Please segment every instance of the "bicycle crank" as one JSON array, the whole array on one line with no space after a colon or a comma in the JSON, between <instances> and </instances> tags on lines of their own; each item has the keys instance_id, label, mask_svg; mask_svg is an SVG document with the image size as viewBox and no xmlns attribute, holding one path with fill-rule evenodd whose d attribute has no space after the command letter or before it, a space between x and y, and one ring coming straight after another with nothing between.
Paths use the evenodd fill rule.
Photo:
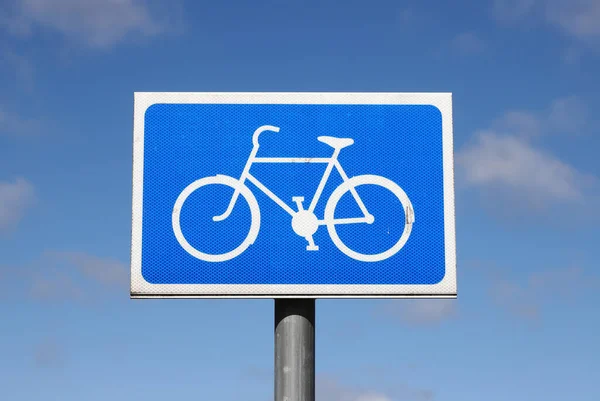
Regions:
<instances>
[{"instance_id":1,"label":"bicycle crank","mask_svg":"<svg viewBox=\"0 0 600 401\"><path fill-rule=\"evenodd\" d=\"M306 249L310 251L318 251L319 247L314 243L313 234L318 230L318 220L315 214L307 210L304 210L302 203L305 199L302 197L292 197L293 201L298 205L298 212L296 212L292 218L292 230L298 235L305 238L308 243Z\"/></svg>"}]
</instances>

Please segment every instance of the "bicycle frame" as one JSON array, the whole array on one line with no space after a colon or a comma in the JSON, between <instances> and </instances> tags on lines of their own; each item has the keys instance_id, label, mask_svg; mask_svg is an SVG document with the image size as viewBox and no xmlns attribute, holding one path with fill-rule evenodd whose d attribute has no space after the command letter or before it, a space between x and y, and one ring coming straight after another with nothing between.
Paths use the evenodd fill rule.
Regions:
<instances>
[{"instance_id":1,"label":"bicycle frame","mask_svg":"<svg viewBox=\"0 0 600 401\"><path fill-rule=\"evenodd\" d=\"M264 193L289 214L293 216L297 213L286 203L282 200L250 173L251 166L255 163L316 163L327 164L325 171L309 206L308 211L313 213L334 167L338 172L344 182L350 180L338 160L340 149L335 149L333 155L328 158L300 158L286 157L282 158L274 157L256 157L259 148L258 135L265 130L270 130L278 132L280 128L269 126L258 128L253 137L253 147L239 180L240 184L245 185L245 181L248 180ZM332 222L323 219L318 221L318 225L335 224L344 224L371 223L374 219L367 210L365 206L354 187L349 188L364 217L352 218L336 219ZM221 215L212 217L214 221L220 221L226 219L232 211L240 192L239 189L235 189L234 193L226 211Z\"/></svg>"}]
</instances>

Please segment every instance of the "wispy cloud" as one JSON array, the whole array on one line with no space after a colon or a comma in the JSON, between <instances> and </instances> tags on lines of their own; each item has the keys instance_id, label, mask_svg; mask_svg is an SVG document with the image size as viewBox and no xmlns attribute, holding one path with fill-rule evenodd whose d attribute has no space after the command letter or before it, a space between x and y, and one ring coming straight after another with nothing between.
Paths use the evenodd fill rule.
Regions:
<instances>
[{"instance_id":1,"label":"wispy cloud","mask_svg":"<svg viewBox=\"0 0 600 401\"><path fill-rule=\"evenodd\" d=\"M316 377L315 387L317 400L328 401L398 401L402 400L409 401L433 401L435 398L435 394L431 389L414 387L403 383L395 375L393 378L394 385L384 390L379 389L367 388L347 384L340 380L337 375L319 373ZM272 370L255 366L251 366L241 372L241 376L245 379L264 381L268 381L272 380ZM380 378L387 375L390 371L377 368L367 367L363 366L360 370L365 374L376 374ZM409 364L407 368L414 370L414 364Z\"/></svg>"},{"instance_id":2,"label":"wispy cloud","mask_svg":"<svg viewBox=\"0 0 600 401\"><path fill-rule=\"evenodd\" d=\"M561 29L566 33L576 38L583 40L596 39L600 39L600 0L571 0L567 1L557 0L545 0L545 16L548 21Z\"/></svg>"},{"instance_id":3,"label":"wispy cloud","mask_svg":"<svg viewBox=\"0 0 600 401\"><path fill-rule=\"evenodd\" d=\"M523 111L509 111L500 118L495 120L492 125L492 130L500 132L507 132L522 138L527 138L536 137L542 133L542 122L534 113Z\"/></svg>"},{"instance_id":4,"label":"wispy cloud","mask_svg":"<svg viewBox=\"0 0 600 401\"><path fill-rule=\"evenodd\" d=\"M118 294L124 298L128 297L129 273L127 265L115 259L100 257L83 252L61 251L50 251L42 253L40 257L28 264L20 266L0 266L0 270L3 274L0 278L0 283L4 286L0 292L16 292L20 295L26 294L32 299L47 302L82 302L86 303L109 299Z\"/></svg>"},{"instance_id":5,"label":"wispy cloud","mask_svg":"<svg viewBox=\"0 0 600 401\"><path fill-rule=\"evenodd\" d=\"M0 71L4 72L4 76L15 76L24 89L30 92L34 89L34 67L27 57L23 56L7 46L0 44Z\"/></svg>"},{"instance_id":6,"label":"wispy cloud","mask_svg":"<svg viewBox=\"0 0 600 401\"><path fill-rule=\"evenodd\" d=\"M44 368L55 368L64 364L66 360L66 351L57 341L51 338L48 338L35 345L33 356L34 356L34 362L37 367Z\"/></svg>"},{"instance_id":7,"label":"wispy cloud","mask_svg":"<svg viewBox=\"0 0 600 401\"><path fill-rule=\"evenodd\" d=\"M30 272L27 285L29 295L35 299L46 301L70 301L75 300L79 301L83 299L85 293L79 284L66 272L55 269L49 269L45 271Z\"/></svg>"},{"instance_id":8,"label":"wispy cloud","mask_svg":"<svg viewBox=\"0 0 600 401\"><path fill-rule=\"evenodd\" d=\"M575 295L579 292L583 292L587 290L600 290L600 277L595 272L591 273L580 267L575 265L562 268L548 269L531 273L528 280L528 288L535 293L544 292L551 293L555 296L562 297L570 297Z\"/></svg>"},{"instance_id":9,"label":"wispy cloud","mask_svg":"<svg viewBox=\"0 0 600 401\"><path fill-rule=\"evenodd\" d=\"M500 186L516 191L536 202L545 200L552 201L576 201L582 199L584 188L591 178L581 173L573 167L561 161L550 154L536 148L526 141L518 137L501 135L493 131L481 131L476 133L474 141L465 147L458 153L456 163L461 169L462 176L468 185L485 186Z\"/></svg>"},{"instance_id":10,"label":"wispy cloud","mask_svg":"<svg viewBox=\"0 0 600 401\"><path fill-rule=\"evenodd\" d=\"M451 44L452 48L462 53L468 54L479 53L486 49L486 43L479 37L473 32L464 32L457 35L452 39Z\"/></svg>"},{"instance_id":11,"label":"wispy cloud","mask_svg":"<svg viewBox=\"0 0 600 401\"><path fill-rule=\"evenodd\" d=\"M528 292L524 286L514 279L508 278L503 275L496 274L491 278L488 290L489 294L495 303L517 317L527 320L533 321L538 319L540 315L540 307L538 302Z\"/></svg>"},{"instance_id":12,"label":"wispy cloud","mask_svg":"<svg viewBox=\"0 0 600 401\"><path fill-rule=\"evenodd\" d=\"M492 12L495 18L501 21L508 22L513 22L521 20L531 17L536 17L540 18L550 25L560 30L567 35L575 39L585 42L594 41L600 38L600 0L572 0L568 1L560 0L494 0L492 7Z\"/></svg>"},{"instance_id":13,"label":"wispy cloud","mask_svg":"<svg viewBox=\"0 0 600 401\"><path fill-rule=\"evenodd\" d=\"M395 376L389 378L393 380L394 385L384 389L380 389L366 388L347 384L340 380L337 375L319 373L316 377L315 387L317 400L328 401L398 401L402 400L409 401L431 401L435 399L435 393L431 389L425 388L420 388L405 384ZM265 381L271 381L273 373L271 369L254 366L250 366L240 372L242 378L246 380ZM391 370L378 367L364 366L360 366L360 370L364 376L375 375L380 379L384 376L388 376ZM415 369L415 364L406 364L405 368L411 370Z\"/></svg>"},{"instance_id":14,"label":"wispy cloud","mask_svg":"<svg viewBox=\"0 0 600 401\"><path fill-rule=\"evenodd\" d=\"M48 254L56 259L65 263L69 267L78 271L86 277L100 284L112 287L127 287L129 283L129 272L125 264L114 259L102 258L82 252L53 252Z\"/></svg>"},{"instance_id":15,"label":"wispy cloud","mask_svg":"<svg viewBox=\"0 0 600 401\"><path fill-rule=\"evenodd\" d=\"M36 135L40 133L42 124L38 121L33 119L27 119L22 117L18 114L4 108L0 104L0 136L20 137Z\"/></svg>"},{"instance_id":16,"label":"wispy cloud","mask_svg":"<svg viewBox=\"0 0 600 401\"><path fill-rule=\"evenodd\" d=\"M480 263L473 272L483 272L487 283L487 293L495 304L517 318L530 322L539 323L542 319L544 311L551 301L568 302L583 294L600 291L600 277L596 273L575 265L563 267L543 269L531 272L524 276L518 276L510 273L510 269L502 268L492 263Z\"/></svg>"},{"instance_id":17,"label":"wispy cloud","mask_svg":"<svg viewBox=\"0 0 600 401\"><path fill-rule=\"evenodd\" d=\"M562 133L571 135L585 133L588 127L587 110L584 103L574 95L554 100L544 112L535 113L526 111L510 111L492 123L490 128L477 131L469 142L456 153L457 178L460 185L477 188L483 191L494 192L494 197L505 198L502 202L512 199L520 206L540 210L552 205L568 203L589 204L600 184L597 177L581 171L538 146L535 141L544 135Z\"/></svg>"},{"instance_id":18,"label":"wispy cloud","mask_svg":"<svg viewBox=\"0 0 600 401\"><path fill-rule=\"evenodd\" d=\"M415 11L409 8L403 8L399 13L399 19L402 24L406 24L411 22L414 21L415 17Z\"/></svg>"},{"instance_id":19,"label":"wispy cloud","mask_svg":"<svg viewBox=\"0 0 600 401\"><path fill-rule=\"evenodd\" d=\"M331 401L391 401L396 400L419 401L432 401L435 397L433 391L426 389L419 389L401 385L397 383L394 389L387 392L356 387L344 384L336 379L326 375L318 375L316 382L316 398L320 400Z\"/></svg>"},{"instance_id":20,"label":"wispy cloud","mask_svg":"<svg viewBox=\"0 0 600 401\"><path fill-rule=\"evenodd\" d=\"M4 26L6 30L15 36L22 37L30 36L39 30L45 30L52 31L70 39L94 48L107 48L121 42L131 35L139 35L148 37L163 33L167 30L167 26L156 15L151 13L149 2L145 0L24 0L13 3L14 13L0 17L0 25Z\"/></svg>"},{"instance_id":21,"label":"wispy cloud","mask_svg":"<svg viewBox=\"0 0 600 401\"><path fill-rule=\"evenodd\" d=\"M12 181L0 181L0 233L14 229L16 225L23 217L26 210L34 202L34 189L33 185L23 178L17 178Z\"/></svg>"},{"instance_id":22,"label":"wispy cloud","mask_svg":"<svg viewBox=\"0 0 600 401\"><path fill-rule=\"evenodd\" d=\"M561 57L563 62L568 65L577 65L580 61L582 57L582 53L583 53L581 49L575 46L570 46L563 50Z\"/></svg>"},{"instance_id":23,"label":"wispy cloud","mask_svg":"<svg viewBox=\"0 0 600 401\"><path fill-rule=\"evenodd\" d=\"M494 16L498 19L504 21L514 21L527 16L533 10L536 0L494 0L492 4L492 11Z\"/></svg>"},{"instance_id":24,"label":"wispy cloud","mask_svg":"<svg viewBox=\"0 0 600 401\"><path fill-rule=\"evenodd\" d=\"M579 97L571 95L566 97L557 99L552 102L548 114L547 122L549 130L561 133L576 134L583 134L588 127L588 120L589 114L588 107Z\"/></svg>"},{"instance_id":25,"label":"wispy cloud","mask_svg":"<svg viewBox=\"0 0 600 401\"><path fill-rule=\"evenodd\" d=\"M491 128L495 131L515 135L524 138L531 138L539 136L541 134L559 134L580 135L589 132L591 126L589 118L590 116L588 105L579 97L574 95L567 95L553 100L544 110L537 112L522 110L510 110L494 121Z\"/></svg>"},{"instance_id":26,"label":"wispy cloud","mask_svg":"<svg viewBox=\"0 0 600 401\"><path fill-rule=\"evenodd\" d=\"M381 311L389 317L397 318L402 322L409 325L422 326L434 325L451 318L457 316L457 304L455 299L415 299L411 300L396 300L387 302Z\"/></svg>"}]
</instances>

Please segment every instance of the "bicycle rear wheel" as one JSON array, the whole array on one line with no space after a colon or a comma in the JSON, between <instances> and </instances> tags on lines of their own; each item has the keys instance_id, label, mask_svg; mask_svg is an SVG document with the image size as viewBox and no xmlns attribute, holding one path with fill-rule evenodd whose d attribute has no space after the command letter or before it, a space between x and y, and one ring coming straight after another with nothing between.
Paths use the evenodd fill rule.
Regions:
<instances>
[{"instance_id":1,"label":"bicycle rear wheel","mask_svg":"<svg viewBox=\"0 0 600 401\"><path fill-rule=\"evenodd\" d=\"M366 262L378 262L389 258L397 253L406 244L411 232L414 219L414 211L410 200L402 188L392 181L384 177L373 175L361 175L356 176L341 184L334 190L326 205L324 216L329 234L333 242L339 250L348 256L356 260ZM393 245L382 252L372 253L358 252L349 248L340 238L336 229L335 216L336 207L342 196L353 189L365 185L370 185L384 188L391 192L394 196L401 204L404 210L405 215L404 224L404 229L398 240L393 243ZM364 239L368 241L369 237Z\"/></svg>"}]
</instances>

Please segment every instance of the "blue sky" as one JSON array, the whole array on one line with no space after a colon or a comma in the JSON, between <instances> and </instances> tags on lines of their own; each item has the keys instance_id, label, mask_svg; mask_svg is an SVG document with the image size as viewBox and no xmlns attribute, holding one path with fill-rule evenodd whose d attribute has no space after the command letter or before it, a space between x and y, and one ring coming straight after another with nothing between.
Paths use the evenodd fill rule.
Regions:
<instances>
[{"instance_id":1,"label":"blue sky","mask_svg":"<svg viewBox=\"0 0 600 401\"><path fill-rule=\"evenodd\" d=\"M456 169L458 300L321 300L317 302L317 396L320 401L482 400L598 400L600 305L599 239L600 205L599 121L600 7L599 0L369 1L196 1L6 0L0 6L0 389L10 400L106 400L183 398L267 400L273 396L273 300L130 300L128 290L131 211L131 165L133 98L134 91L428 91L453 93Z\"/></svg>"}]
</instances>

